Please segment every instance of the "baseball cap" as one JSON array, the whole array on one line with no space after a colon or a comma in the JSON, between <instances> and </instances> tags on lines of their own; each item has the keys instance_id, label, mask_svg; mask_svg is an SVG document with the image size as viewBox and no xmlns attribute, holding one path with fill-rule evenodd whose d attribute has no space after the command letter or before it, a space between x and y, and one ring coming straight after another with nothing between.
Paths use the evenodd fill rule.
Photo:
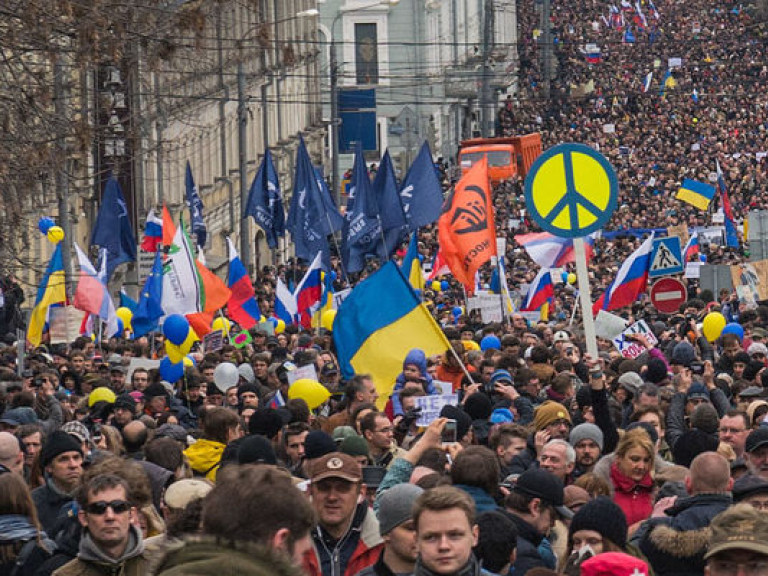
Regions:
<instances>
[{"instance_id":1,"label":"baseball cap","mask_svg":"<svg viewBox=\"0 0 768 576\"><path fill-rule=\"evenodd\" d=\"M739 503L717 515L710 524L711 534L708 550L704 557L705 560L719 553L730 550L746 550L768 556L768 517L748 504Z\"/></svg>"},{"instance_id":2,"label":"baseball cap","mask_svg":"<svg viewBox=\"0 0 768 576\"><path fill-rule=\"evenodd\" d=\"M164 494L164 498L166 505L170 508L178 510L185 509L191 502L200 498L204 498L213 488L213 484L204 479L196 478L182 479L171 484L166 490Z\"/></svg>"},{"instance_id":3,"label":"baseball cap","mask_svg":"<svg viewBox=\"0 0 768 576\"><path fill-rule=\"evenodd\" d=\"M750 453L764 445L768 444L768 428L761 427L752 431L748 436L745 443L745 452Z\"/></svg>"},{"instance_id":4,"label":"baseball cap","mask_svg":"<svg viewBox=\"0 0 768 576\"><path fill-rule=\"evenodd\" d=\"M351 482L360 482L362 479L362 472L360 464L352 457L346 454L339 452L332 452L319 458L312 464L311 473L311 482L317 482L327 478L339 478Z\"/></svg>"},{"instance_id":5,"label":"baseball cap","mask_svg":"<svg viewBox=\"0 0 768 576\"><path fill-rule=\"evenodd\" d=\"M739 478L734 482L732 492L734 501L739 502L750 496L758 494L768 494L768 481L765 480L758 476L748 474Z\"/></svg>"},{"instance_id":6,"label":"baseball cap","mask_svg":"<svg viewBox=\"0 0 768 576\"><path fill-rule=\"evenodd\" d=\"M570 341L570 337L567 332L566 332L562 330L556 332L553 337L553 341L554 343L563 342L568 342Z\"/></svg>"},{"instance_id":7,"label":"baseball cap","mask_svg":"<svg viewBox=\"0 0 768 576\"><path fill-rule=\"evenodd\" d=\"M530 469L519 476L512 491L533 497L539 498L546 503L552 505L559 514L566 519L570 519L573 515L572 511L564 506L564 486L561 480L549 472L539 469Z\"/></svg>"}]
</instances>

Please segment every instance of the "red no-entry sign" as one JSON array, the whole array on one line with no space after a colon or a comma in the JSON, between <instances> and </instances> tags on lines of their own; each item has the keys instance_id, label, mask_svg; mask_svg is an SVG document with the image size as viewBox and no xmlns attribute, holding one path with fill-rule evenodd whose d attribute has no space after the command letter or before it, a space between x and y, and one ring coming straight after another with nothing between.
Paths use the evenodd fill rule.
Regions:
<instances>
[{"instance_id":1,"label":"red no-entry sign","mask_svg":"<svg viewBox=\"0 0 768 576\"><path fill-rule=\"evenodd\" d=\"M687 299L687 291L683 282L675 278L669 277L665 277L655 282L652 287L650 293L651 302L659 312L670 314L678 311L680 305L684 303Z\"/></svg>"}]
</instances>

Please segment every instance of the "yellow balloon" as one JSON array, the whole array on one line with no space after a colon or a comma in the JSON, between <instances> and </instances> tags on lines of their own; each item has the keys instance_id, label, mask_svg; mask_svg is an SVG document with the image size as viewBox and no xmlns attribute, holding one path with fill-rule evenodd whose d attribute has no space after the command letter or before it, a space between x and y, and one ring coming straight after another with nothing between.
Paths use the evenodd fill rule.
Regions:
<instances>
[{"instance_id":1,"label":"yellow balloon","mask_svg":"<svg viewBox=\"0 0 768 576\"><path fill-rule=\"evenodd\" d=\"M702 326L702 333L709 342L713 342L719 338L727 323L725 318L720 312L711 312L705 316Z\"/></svg>"},{"instance_id":2,"label":"yellow balloon","mask_svg":"<svg viewBox=\"0 0 768 576\"><path fill-rule=\"evenodd\" d=\"M121 307L116 310L116 314L119 319L122 320L124 329L132 331L131 323L133 315L132 311L126 307Z\"/></svg>"},{"instance_id":3,"label":"yellow balloon","mask_svg":"<svg viewBox=\"0 0 768 576\"><path fill-rule=\"evenodd\" d=\"M177 347L182 353L184 355L188 354L192 346L196 341L200 341L194 330L190 327L187 337L183 343Z\"/></svg>"},{"instance_id":4,"label":"yellow balloon","mask_svg":"<svg viewBox=\"0 0 768 576\"><path fill-rule=\"evenodd\" d=\"M213 321L212 326L212 330L215 331L221 330L227 334L231 331L231 322L227 319L223 317L216 317Z\"/></svg>"},{"instance_id":5,"label":"yellow balloon","mask_svg":"<svg viewBox=\"0 0 768 576\"><path fill-rule=\"evenodd\" d=\"M185 356L182 361L185 368L194 366L194 362L193 361L190 357L186 356Z\"/></svg>"},{"instance_id":6,"label":"yellow balloon","mask_svg":"<svg viewBox=\"0 0 768 576\"><path fill-rule=\"evenodd\" d=\"M330 309L332 310L327 310L322 313L321 320L321 326L329 331L333 331L333 326L337 312L336 310Z\"/></svg>"},{"instance_id":7,"label":"yellow balloon","mask_svg":"<svg viewBox=\"0 0 768 576\"><path fill-rule=\"evenodd\" d=\"M53 226L47 231L47 236L48 240L54 244L59 243L64 237L64 232L62 228L58 226Z\"/></svg>"},{"instance_id":8,"label":"yellow balloon","mask_svg":"<svg viewBox=\"0 0 768 576\"><path fill-rule=\"evenodd\" d=\"M330 392L320 383L312 379L304 378L295 381L290 387L288 391L288 395L289 399L300 398L306 401L310 409L315 409L327 401L330 396Z\"/></svg>"},{"instance_id":9,"label":"yellow balloon","mask_svg":"<svg viewBox=\"0 0 768 576\"><path fill-rule=\"evenodd\" d=\"M166 353L172 363L176 364L181 361L185 356L181 349L181 347L174 344L166 339L165 344Z\"/></svg>"},{"instance_id":10,"label":"yellow balloon","mask_svg":"<svg viewBox=\"0 0 768 576\"><path fill-rule=\"evenodd\" d=\"M572 285L575 284L577 279L576 274L571 272L567 276L567 282Z\"/></svg>"},{"instance_id":11,"label":"yellow balloon","mask_svg":"<svg viewBox=\"0 0 768 576\"><path fill-rule=\"evenodd\" d=\"M461 340L462 344L465 350L465 351L474 350L480 350L480 347L478 343L473 340Z\"/></svg>"},{"instance_id":12,"label":"yellow balloon","mask_svg":"<svg viewBox=\"0 0 768 576\"><path fill-rule=\"evenodd\" d=\"M280 334L284 332L286 326L284 320L278 318L275 326L274 329L275 334Z\"/></svg>"},{"instance_id":13,"label":"yellow balloon","mask_svg":"<svg viewBox=\"0 0 768 576\"><path fill-rule=\"evenodd\" d=\"M110 388L104 387L97 387L89 394L88 399L88 406L92 407L96 402L103 401L110 403L114 403L116 399L116 395Z\"/></svg>"},{"instance_id":14,"label":"yellow balloon","mask_svg":"<svg viewBox=\"0 0 768 576\"><path fill-rule=\"evenodd\" d=\"M441 290L441 283L438 281L436 280L432 282L431 285L432 290L436 292L440 292Z\"/></svg>"}]
</instances>

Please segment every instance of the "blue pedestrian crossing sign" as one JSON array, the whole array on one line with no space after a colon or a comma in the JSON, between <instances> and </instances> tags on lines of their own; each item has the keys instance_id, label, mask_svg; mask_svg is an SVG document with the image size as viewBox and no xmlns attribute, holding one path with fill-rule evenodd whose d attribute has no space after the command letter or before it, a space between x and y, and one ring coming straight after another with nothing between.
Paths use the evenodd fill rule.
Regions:
<instances>
[{"instance_id":1,"label":"blue pedestrian crossing sign","mask_svg":"<svg viewBox=\"0 0 768 576\"><path fill-rule=\"evenodd\" d=\"M684 267L680 238L676 236L664 237L654 239L650 262L649 273L649 277L656 277L683 273Z\"/></svg>"}]
</instances>

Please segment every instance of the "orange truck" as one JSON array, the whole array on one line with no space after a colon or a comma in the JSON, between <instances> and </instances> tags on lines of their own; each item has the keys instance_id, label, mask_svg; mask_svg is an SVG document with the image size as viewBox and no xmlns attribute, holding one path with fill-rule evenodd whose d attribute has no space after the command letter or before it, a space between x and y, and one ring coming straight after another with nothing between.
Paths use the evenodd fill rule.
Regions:
<instances>
[{"instance_id":1,"label":"orange truck","mask_svg":"<svg viewBox=\"0 0 768 576\"><path fill-rule=\"evenodd\" d=\"M518 176L524 178L534 161L542 152L541 133L532 133L520 136L491 138L478 138L462 141L458 157L462 175L466 174L474 163L480 160L485 156L488 160L489 174L492 184Z\"/></svg>"}]
</instances>

